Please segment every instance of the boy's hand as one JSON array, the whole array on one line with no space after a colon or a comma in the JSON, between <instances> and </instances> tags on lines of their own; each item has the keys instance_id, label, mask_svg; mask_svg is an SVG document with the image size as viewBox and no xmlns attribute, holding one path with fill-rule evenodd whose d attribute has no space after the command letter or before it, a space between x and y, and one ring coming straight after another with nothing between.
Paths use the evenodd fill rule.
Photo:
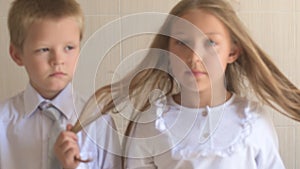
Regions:
<instances>
[{"instance_id":1,"label":"boy's hand","mask_svg":"<svg viewBox=\"0 0 300 169\"><path fill-rule=\"evenodd\" d=\"M58 137L54 146L54 151L57 158L60 162L61 163L63 168L66 169L74 169L79 165L79 161L74 159L76 158L80 158L80 154L77 136L75 133L71 132L72 125L68 124L67 126L67 130L60 133L59 137Z\"/></svg>"}]
</instances>

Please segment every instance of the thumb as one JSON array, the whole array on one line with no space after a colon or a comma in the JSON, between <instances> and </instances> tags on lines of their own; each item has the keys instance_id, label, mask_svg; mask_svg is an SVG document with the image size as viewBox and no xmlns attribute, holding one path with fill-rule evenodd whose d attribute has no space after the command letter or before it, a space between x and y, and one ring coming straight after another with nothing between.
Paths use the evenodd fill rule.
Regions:
<instances>
[{"instance_id":1,"label":"thumb","mask_svg":"<svg viewBox=\"0 0 300 169\"><path fill-rule=\"evenodd\" d=\"M74 127L70 124L67 124L66 130L68 131L72 131L70 130Z\"/></svg>"}]
</instances>

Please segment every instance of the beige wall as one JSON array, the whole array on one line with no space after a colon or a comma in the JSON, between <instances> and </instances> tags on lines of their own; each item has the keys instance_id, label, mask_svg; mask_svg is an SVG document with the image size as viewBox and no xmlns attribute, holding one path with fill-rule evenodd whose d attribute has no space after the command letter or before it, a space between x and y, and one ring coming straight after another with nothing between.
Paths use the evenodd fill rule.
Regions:
<instances>
[{"instance_id":1,"label":"beige wall","mask_svg":"<svg viewBox=\"0 0 300 169\"><path fill-rule=\"evenodd\" d=\"M248 27L254 38L273 58L276 63L291 80L300 88L300 76L298 75L300 62L300 0L232 0L240 16ZM108 23L123 16L140 12L168 12L171 7L180 0L83 0L79 0L86 15L86 29L83 44L94 32ZM0 91L0 100L13 95L22 90L27 83L28 80L22 68L16 66L9 57L8 49L9 41L7 27L7 14L9 5L12 0L0 0ZM287 169L293 169L300 168L300 162L295 159L300 159L300 125L282 116L277 113L273 113L274 120L279 137L280 145L280 151L286 165ZM135 51L147 47L152 37L151 35L141 35L125 39L120 43L113 46L99 66L98 72L105 71L107 76L102 76L96 75L96 78L102 83L96 83L96 87L101 85L110 80L112 74L109 70L113 71L121 60ZM77 87L84 94L88 95L93 91L88 85L83 82ZM126 26L121 24L117 28L120 32L111 36L122 36L122 27ZM80 73L76 76L80 79L85 79L86 73ZM89 64L94 64L89 60L84 60ZM122 123L121 117L117 120ZM98 55L92 54L95 58Z\"/></svg>"}]
</instances>

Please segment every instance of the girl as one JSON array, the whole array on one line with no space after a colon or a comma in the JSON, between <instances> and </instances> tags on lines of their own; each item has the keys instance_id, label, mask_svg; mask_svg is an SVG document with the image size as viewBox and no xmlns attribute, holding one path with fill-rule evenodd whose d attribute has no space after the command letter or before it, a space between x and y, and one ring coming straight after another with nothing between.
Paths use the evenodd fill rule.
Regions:
<instances>
[{"instance_id":1,"label":"girl","mask_svg":"<svg viewBox=\"0 0 300 169\"><path fill-rule=\"evenodd\" d=\"M299 121L300 117L299 91L278 69L263 50L251 39L230 5L222 0L182 0L173 9L170 16L153 42L151 48L162 49L170 52L169 57L161 56L157 60L156 68L167 59L173 76L160 70L147 69L135 76L129 86L129 93L134 95L130 97L137 109L144 112L134 116L134 121L130 122L126 134L130 137L125 137L125 154L127 158L125 162L125 168L195 168L226 169L241 168L254 169L259 168L278 169L285 168L279 155L277 137L272 124L261 105L242 96L248 94L249 90L245 90L245 86L252 88L254 94L263 102L291 118ZM139 92L148 93L157 88L165 93L166 98L160 97L152 104L146 101L142 103L133 100L139 97ZM153 60L153 51L149 53L141 67ZM204 35L195 31L195 27L201 30ZM175 81L179 83L179 89L176 89ZM189 26L185 21L190 23L194 26ZM181 17L181 21L174 16ZM248 85L244 83L247 79Z\"/></svg>"},{"instance_id":2,"label":"girl","mask_svg":"<svg viewBox=\"0 0 300 169\"><path fill-rule=\"evenodd\" d=\"M245 97L254 94L259 100L285 115L300 122L300 90L288 80L274 64L269 57L252 39L248 34L230 5L224 0L182 0L171 10L170 15L155 38L147 55L140 65L122 80L118 82L100 89L95 93L97 101L103 105L102 114L112 111L119 110L119 106L132 104L134 110L124 138L124 154L126 158L124 162L124 168L157 168L161 169L172 168L230 169L239 168L255 169L259 168L280 169L285 168L278 153L278 145L276 133L271 122L260 104ZM154 94L153 91L160 91Z\"/></svg>"}]
</instances>

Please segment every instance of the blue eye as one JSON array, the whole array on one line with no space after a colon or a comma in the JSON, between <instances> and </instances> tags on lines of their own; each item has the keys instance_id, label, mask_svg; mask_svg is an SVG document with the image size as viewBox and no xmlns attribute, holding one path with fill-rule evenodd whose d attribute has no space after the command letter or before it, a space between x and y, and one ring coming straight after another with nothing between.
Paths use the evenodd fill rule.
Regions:
<instances>
[{"instance_id":1,"label":"blue eye","mask_svg":"<svg viewBox=\"0 0 300 169\"><path fill-rule=\"evenodd\" d=\"M51 50L48 48L40 48L42 49L38 49L37 52L46 53L44 52L49 52Z\"/></svg>"},{"instance_id":2,"label":"blue eye","mask_svg":"<svg viewBox=\"0 0 300 169\"><path fill-rule=\"evenodd\" d=\"M178 45L182 46L186 46L190 43L188 41L182 40L176 40L175 44L176 43Z\"/></svg>"},{"instance_id":3,"label":"blue eye","mask_svg":"<svg viewBox=\"0 0 300 169\"><path fill-rule=\"evenodd\" d=\"M179 45L184 45L184 42L180 40L176 40L176 44Z\"/></svg>"},{"instance_id":4,"label":"blue eye","mask_svg":"<svg viewBox=\"0 0 300 169\"><path fill-rule=\"evenodd\" d=\"M73 46L69 46L69 45L65 47L65 50L69 51L70 50L74 49L74 47Z\"/></svg>"},{"instance_id":5,"label":"blue eye","mask_svg":"<svg viewBox=\"0 0 300 169\"><path fill-rule=\"evenodd\" d=\"M210 39L209 38L206 42L206 44L209 46L213 46L211 47L216 46L216 42Z\"/></svg>"}]
</instances>

